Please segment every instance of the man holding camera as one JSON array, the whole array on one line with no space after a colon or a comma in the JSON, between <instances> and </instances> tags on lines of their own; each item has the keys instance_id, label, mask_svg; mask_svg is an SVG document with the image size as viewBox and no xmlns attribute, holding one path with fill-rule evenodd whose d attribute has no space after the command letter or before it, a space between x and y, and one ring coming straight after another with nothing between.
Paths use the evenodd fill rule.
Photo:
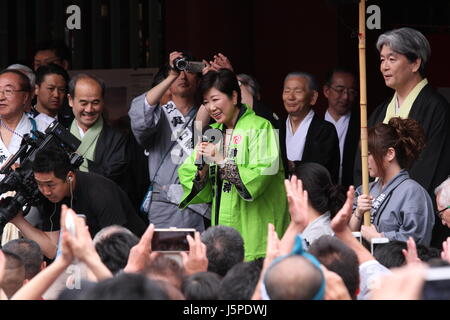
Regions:
<instances>
[{"instance_id":1,"label":"man holding camera","mask_svg":"<svg viewBox=\"0 0 450 320\"><path fill-rule=\"evenodd\" d=\"M123 225L139 237L144 233L146 225L135 212L131 203L124 191L112 181L94 173L85 173L74 169L67 153L59 148L51 147L38 152L33 163L32 167L39 191L45 197L38 206L38 210L43 222L42 230L33 227L29 222L25 220L21 212L10 221L18 228L26 238L36 241L40 246L44 254L49 258L54 258L56 254L60 227L60 215L61 205L65 204L80 214L84 215L92 237L102 228L111 225Z\"/></svg>"},{"instance_id":2,"label":"man holding camera","mask_svg":"<svg viewBox=\"0 0 450 320\"><path fill-rule=\"evenodd\" d=\"M177 60L184 58L189 61L189 57L184 57L181 52L172 52L169 57L170 68L165 79L146 93L134 99L129 112L133 132L137 140L149 153L150 186L145 201L148 205L141 208L149 216L149 221L159 228L174 227L193 228L202 232L205 228L204 218L210 219L210 206L205 204L193 205L183 210L178 210L178 204L183 194L183 190L178 178L178 168L193 150L193 124L198 107L195 103L195 95L200 74L185 70L181 70L184 60ZM171 99L166 105L159 105L159 101L168 90L171 94ZM209 224L207 219L205 224Z\"/></svg>"}]
</instances>

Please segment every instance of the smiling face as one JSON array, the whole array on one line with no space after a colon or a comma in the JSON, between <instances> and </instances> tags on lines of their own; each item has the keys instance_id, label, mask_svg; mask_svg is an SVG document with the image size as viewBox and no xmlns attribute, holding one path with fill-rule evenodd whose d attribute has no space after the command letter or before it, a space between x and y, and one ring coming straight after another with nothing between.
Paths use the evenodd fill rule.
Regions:
<instances>
[{"instance_id":1,"label":"smiling face","mask_svg":"<svg viewBox=\"0 0 450 320\"><path fill-rule=\"evenodd\" d=\"M0 75L0 117L7 118L12 118L22 116L25 109L25 105L29 102L30 93L22 90L21 81L20 75L8 72ZM10 97L5 96L5 90L12 92Z\"/></svg>"},{"instance_id":2,"label":"smiling face","mask_svg":"<svg viewBox=\"0 0 450 320\"><path fill-rule=\"evenodd\" d=\"M104 108L104 101L102 95L102 88L94 79L88 78L81 78L76 82L74 98L69 95L69 105L72 107L75 118L79 127L85 131L94 125L101 115Z\"/></svg>"},{"instance_id":3,"label":"smiling face","mask_svg":"<svg viewBox=\"0 0 450 320\"><path fill-rule=\"evenodd\" d=\"M411 63L405 55L398 53L394 51L388 46L384 45L380 53L380 70L384 78L386 86L396 90L400 89L407 84L418 74L418 70L420 66L421 60L419 59Z\"/></svg>"},{"instance_id":4,"label":"smiling face","mask_svg":"<svg viewBox=\"0 0 450 320\"><path fill-rule=\"evenodd\" d=\"M230 98L229 96L215 88L212 88L206 92L203 98L203 104L210 115L216 122L225 124L228 126L232 123L235 117L239 110L236 106L237 102L237 93L233 91L233 96Z\"/></svg>"},{"instance_id":5,"label":"smiling face","mask_svg":"<svg viewBox=\"0 0 450 320\"><path fill-rule=\"evenodd\" d=\"M309 84L307 79L303 77L290 77L285 81L284 85L282 97L285 109L289 114L294 115L299 115L307 111L309 111L310 107L316 103L318 95L316 91L309 90Z\"/></svg>"},{"instance_id":6,"label":"smiling face","mask_svg":"<svg viewBox=\"0 0 450 320\"><path fill-rule=\"evenodd\" d=\"M64 97L66 96L66 81L61 75L57 74L49 74L45 76L44 81L40 85L36 85L35 93L37 97L38 106L41 110L40 111L52 117L56 116L58 111L62 105L64 101Z\"/></svg>"}]
</instances>

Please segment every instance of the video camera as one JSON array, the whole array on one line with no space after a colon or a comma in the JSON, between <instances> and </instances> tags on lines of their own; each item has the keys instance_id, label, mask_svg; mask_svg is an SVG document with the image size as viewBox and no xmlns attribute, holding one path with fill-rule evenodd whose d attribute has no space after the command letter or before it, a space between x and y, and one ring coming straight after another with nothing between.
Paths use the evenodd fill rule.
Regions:
<instances>
[{"instance_id":1,"label":"video camera","mask_svg":"<svg viewBox=\"0 0 450 320\"><path fill-rule=\"evenodd\" d=\"M10 191L14 191L16 195L4 199L0 201L0 234L2 234L5 225L22 209L26 215L31 206L37 206L43 198L39 190L33 174L32 165L37 153L51 146L60 148L68 154L73 168L78 168L83 162L83 157L75 153L81 142L66 129L55 120L45 131L45 134L39 131L31 130L32 135L28 134L24 134L21 146L17 152L13 155L3 167L0 172L4 176L0 183L0 195ZM20 167L13 170L12 166L18 160L20 160Z\"/></svg>"}]
</instances>

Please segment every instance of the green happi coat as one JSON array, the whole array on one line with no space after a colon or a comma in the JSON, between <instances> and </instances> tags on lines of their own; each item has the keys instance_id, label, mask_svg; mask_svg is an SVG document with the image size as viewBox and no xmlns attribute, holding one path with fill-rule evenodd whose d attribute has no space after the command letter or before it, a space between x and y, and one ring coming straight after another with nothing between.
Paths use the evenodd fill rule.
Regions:
<instances>
[{"instance_id":1,"label":"green happi coat","mask_svg":"<svg viewBox=\"0 0 450 320\"><path fill-rule=\"evenodd\" d=\"M269 121L256 115L253 110L244 107L243 111L236 124L232 134L232 138L227 151L228 159L233 159L237 165L240 177L246 190L238 190L235 185L230 185L227 180L220 181L218 174L218 165L209 165L209 174L206 185L199 191L195 190L193 182L197 171L195 163L196 151L192 153L178 170L180 182L185 191L179 207L185 207L189 204L205 203L212 202L212 225L223 225L232 227L238 230L244 239L245 251L245 259L249 261L265 256L267 237L268 223L273 223L280 239L289 224L289 215L287 209L287 200L284 185L284 170L280 158L278 134L273 128ZM214 129L223 130L225 125L216 123L210 126Z\"/></svg>"}]
</instances>

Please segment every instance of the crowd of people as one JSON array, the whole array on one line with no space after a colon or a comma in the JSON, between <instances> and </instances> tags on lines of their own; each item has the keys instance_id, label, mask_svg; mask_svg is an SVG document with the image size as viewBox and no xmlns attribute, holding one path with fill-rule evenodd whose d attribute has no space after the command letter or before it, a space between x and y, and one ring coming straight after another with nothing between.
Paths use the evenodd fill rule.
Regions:
<instances>
[{"instance_id":1,"label":"crowd of people","mask_svg":"<svg viewBox=\"0 0 450 320\"><path fill-rule=\"evenodd\" d=\"M369 194L364 194L361 184L360 130L357 79L353 71L340 65L332 68L321 91L314 74L294 70L286 75L280 95L287 116L281 116L263 102L258 82L251 75L237 73L226 56L218 52L210 61L202 60L202 71L181 67L180 61L197 61L187 53L173 51L157 73L149 90L133 100L129 109L130 131L119 131L104 114L106 88L103 80L91 74L82 73L68 77L69 58L63 47L53 43L37 48L32 68L15 64L0 72L0 166L19 150L24 135L44 130L56 120L81 142L76 151L84 160L76 167L65 149L52 144L35 155L31 167L41 200L26 213L20 210L5 222L2 209L2 249L0 253L0 298L29 300L48 299L266 300L450 299L450 266L450 235L450 104L427 83L426 68L431 52L427 39L417 30L402 27L382 34L376 44L380 57L380 69L386 85L396 92L371 113L368 123L368 146ZM186 237L189 249L174 253L151 250L157 229L195 229L194 234ZM441 286L424 285L436 268L446 275ZM322 93L329 105L324 115L313 108ZM12 196L10 192L2 195L0 206ZM370 215L370 225L363 218L368 211ZM19 161L13 165L15 170L21 166ZM386 243L373 249L374 243Z\"/></svg>"}]
</instances>

